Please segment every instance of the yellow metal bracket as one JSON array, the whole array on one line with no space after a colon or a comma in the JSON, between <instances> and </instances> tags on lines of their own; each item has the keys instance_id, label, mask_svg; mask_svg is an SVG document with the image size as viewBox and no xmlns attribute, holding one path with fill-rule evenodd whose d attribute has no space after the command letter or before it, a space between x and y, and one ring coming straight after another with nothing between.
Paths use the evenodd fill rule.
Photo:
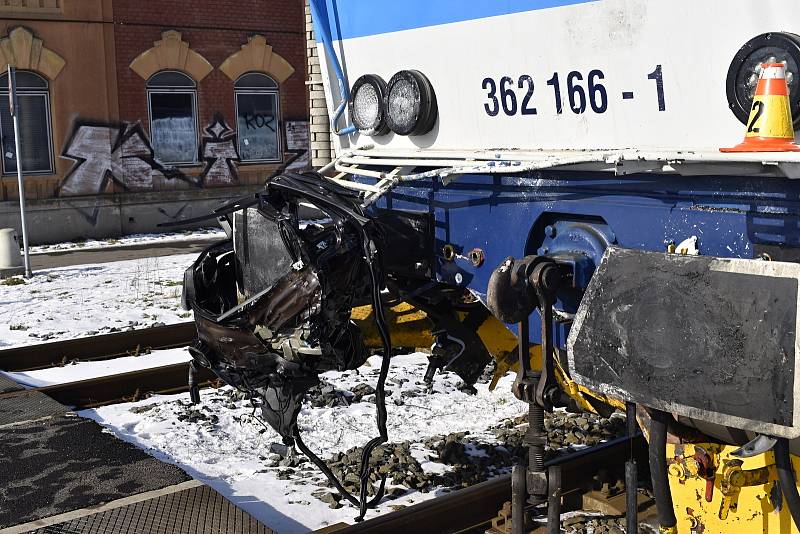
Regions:
<instances>
[{"instance_id":1,"label":"yellow metal bracket","mask_svg":"<svg viewBox=\"0 0 800 534\"><path fill-rule=\"evenodd\" d=\"M723 462L722 471L722 477L720 481L720 490L723 495L718 515L720 519L725 520L731 511L736 512L738 505L738 498L743 487L757 486L769 483L769 467L765 466L749 470L742 470L743 460L737 459L731 459Z\"/></svg>"},{"instance_id":2,"label":"yellow metal bracket","mask_svg":"<svg viewBox=\"0 0 800 534\"><path fill-rule=\"evenodd\" d=\"M738 458L730 454L740 447L715 443L698 443L694 444L667 444L668 472L675 513L678 520L677 534L800 534L793 524L787 508L783 505L772 452L749 458ZM800 458L792 455L792 462L796 471L800 473Z\"/></svg>"},{"instance_id":3,"label":"yellow metal bracket","mask_svg":"<svg viewBox=\"0 0 800 534\"><path fill-rule=\"evenodd\" d=\"M395 346L413 348L429 348L433 342L430 323L425 312L407 303L403 302L389 308L386 312L392 344ZM504 324L493 316L489 315L479 327L477 333L487 350L496 361L495 373L488 389L493 390L501 377L510 371L517 372L519 367L517 351L517 338ZM590 391L572 381L557 360L554 372L561 388L574 400L581 409L590 413L597 413L593 404L586 399L591 398L617 409L624 410L626 405L620 400ZM370 347L381 347L381 340L374 323L371 306L362 306L353 309L351 317L358 325L364 335L365 344ZM541 370L541 345L531 345L530 350L531 370Z\"/></svg>"}]
</instances>

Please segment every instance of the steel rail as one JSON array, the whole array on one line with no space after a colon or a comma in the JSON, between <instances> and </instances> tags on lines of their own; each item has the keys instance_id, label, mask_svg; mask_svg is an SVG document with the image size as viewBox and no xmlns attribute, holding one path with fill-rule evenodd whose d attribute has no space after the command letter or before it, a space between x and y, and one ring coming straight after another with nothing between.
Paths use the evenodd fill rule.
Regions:
<instances>
[{"instance_id":1,"label":"steel rail","mask_svg":"<svg viewBox=\"0 0 800 534\"><path fill-rule=\"evenodd\" d=\"M138 400L152 393L169 394L188 391L189 362L180 363L77 381L34 388L27 390L40 392L65 405L78 409L90 408L105 405ZM209 386L217 377L209 370L201 367L197 376L199 387ZM19 394L19 390L0 394L0 398Z\"/></svg>"},{"instance_id":2,"label":"steel rail","mask_svg":"<svg viewBox=\"0 0 800 534\"><path fill-rule=\"evenodd\" d=\"M329 527L323 532L339 534L431 534L464 532L490 522L497 514L504 503L511 500L511 475L505 475L427 501L356 524L340 528ZM626 436L546 462L545 467L560 465L562 476L562 494L586 488L597 469L601 468L611 473L624 473L625 461L632 456L638 460L640 465L646 465L647 449L644 440L640 434L632 441Z\"/></svg>"},{"instance_id":3,"label":"steel rail","mask_svg":"<svg viewBox=\"0 0 800 534\"><path fill-rule=\"evenodd\" d=\"M326 533L347 534L390 534L464 532L489 523L511 496L511 476L506 475L353 525L323 529ZM65 359L97 360L107 359L148 348L165 348L186 345L196 337L194 321L178 324L16 348L0 351L0 370L20 370L45 367L59 363ZM34 388L61 403L79 409L138 400L152 393L170 394L188 391L189 362L174 364L78 381ZM633 442L626 436L546 462L546 467L559 465L562 473L562 494L586 488L597 468L623 476L625 461L633 456L642 465L647 465L647 450L641 434ZM217 378L209 369L199 368L197 378L200 387L208 386ZM0 397L20 393L8 392Z\"/></svg>"},{"instance_id":4,"label":"steel rail","mask_svg":"<svg viewBox=\"0 0 800 534\"><path fill-rule=\"evenodd\" d=\"M0 350L0 371L23 371L40 369L54 366L73 359L84 360L103 360L131 354L137 354L147 349L164 349L189 345L196 337L195 323L191 321L182 323L72 339L18 347Z\"/></svg>"}]
</instances>

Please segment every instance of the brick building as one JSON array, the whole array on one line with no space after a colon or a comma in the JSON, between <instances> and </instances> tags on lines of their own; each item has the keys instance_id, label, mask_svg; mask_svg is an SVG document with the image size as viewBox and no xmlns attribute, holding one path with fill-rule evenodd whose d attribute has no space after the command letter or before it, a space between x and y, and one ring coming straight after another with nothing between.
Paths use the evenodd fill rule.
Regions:
<instances>
[{"instance_id":1,"label":"brick building","mask_svg":"<svg viewBox=\"0 0 800 534\"><path fill-rule=\"evenodd\" d=\"M0 188L0 227L18 226L16 157L8 103L6 65L17 67L22 163L32 242L104 236L154 230L158 223L205 214L221 202L257 190L268 177L288 168L300 168L309 165L306 15L302 0L0 0L0 142L2 149Z\"/></svg>"}]
</instances>

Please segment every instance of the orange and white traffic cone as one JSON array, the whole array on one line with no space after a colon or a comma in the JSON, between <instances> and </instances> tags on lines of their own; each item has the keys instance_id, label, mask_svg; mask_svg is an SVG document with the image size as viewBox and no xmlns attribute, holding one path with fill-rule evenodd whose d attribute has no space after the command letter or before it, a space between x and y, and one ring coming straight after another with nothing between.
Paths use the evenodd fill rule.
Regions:
<instances>
[{"instance_id":1,"label":"orange and white traffic cone","mask_svg":"<svg viewBox=\"0 0 800 534\"><path fill-rule=\"evenodd\" d=\"M786 69L784 63L764 63L762 69L752 104L744 140L741 144L730 148L721 148L721 152L773 152L800 151L800 147L794 143L794 131L789 98L789 91L786 79Z\"/></svg>"}]
</instances>

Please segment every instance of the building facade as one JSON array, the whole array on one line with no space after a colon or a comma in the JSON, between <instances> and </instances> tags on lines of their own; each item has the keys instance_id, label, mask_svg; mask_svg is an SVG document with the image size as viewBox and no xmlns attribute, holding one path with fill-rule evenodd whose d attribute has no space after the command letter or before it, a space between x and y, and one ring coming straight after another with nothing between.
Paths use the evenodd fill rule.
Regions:
<instances>
[{"instance_id":1,"label":"building facade","mask_svg":"<svg viewBox=\"0 0 800 534\"><path fill-rule=\"evenodd\" d=\"M18 226L17 158L9 106L7 65L15 66L25 195L28 202L32 243L156 230L158 224L205 214L227 199L243 196L259 188L267 178L286 169L303 168L309 165L309 132L305 13L303 0L0 0L0 142L2 149L0 188L0 227Z\"/></svg>"}]
</instances>

